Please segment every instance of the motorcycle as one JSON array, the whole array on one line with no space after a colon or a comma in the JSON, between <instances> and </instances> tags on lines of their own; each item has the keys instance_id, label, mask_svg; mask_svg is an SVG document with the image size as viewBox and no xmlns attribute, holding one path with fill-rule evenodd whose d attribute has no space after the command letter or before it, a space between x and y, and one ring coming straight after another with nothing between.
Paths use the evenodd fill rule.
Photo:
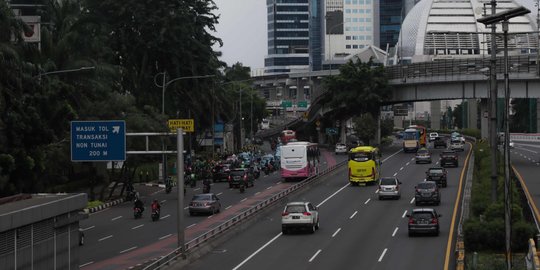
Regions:
<instances>
[{"instance_id":1,"label":"motorcycle","mask_svg":"<svg viewBox=\"0 0 540 270\"><path fill-rule=\"evenodd\" d=\"M134 218L137 219L142 217L142 209L138 207L134 207Z\"/></svg>"},{"instance_id":2,"label":"motorcycle","mask_svg":"<svg viewBox=\"0 0 540 270\"><path fill-rule=\"evenodd\" d=\"M210 193L210 184L208 183L204 183L203 188L203 193Z\"/></svg>"},{"instance_id":3,"label":"motorcycle","mask_svg":"<svg viewBox=\"0 0 540 270\"><path fill-rule=\"evenodd\" d=\"M245 183L242 183L242 185L241 183L239 187L240 193L244 193L245 191Z\"/></svg>"},{"instance_id":4,"label":"motorcycle","mask_svg":"<svg viewBox=\"0 0 540 270\"><path fill-rule=\"evenodd\" d=\"M196 187L196 176L193 172L190 176L190 184L192 188Z\"/></svg>"},{"instance_id":5,"label":"motorcycle","mask_svg":"<svg viewBox=\"0 0 540 270\"><path fill-rule=\"evenodd\" d=\"M160 216L160 211L156 209L154 210L152 210L152 214L151 215L152 221L156 221L159 220Z\"/></svg>"},{"instance_id":6,"label":"motorcycle","mask_svg":"<svg viewBox=\"0 0 540 270\"><path fill-rule=\"evenodd\" d=\"M172 190L172 179L169 177L168 177L165 184L165 190L168 195Z\"/></svg>"}]
</instances>

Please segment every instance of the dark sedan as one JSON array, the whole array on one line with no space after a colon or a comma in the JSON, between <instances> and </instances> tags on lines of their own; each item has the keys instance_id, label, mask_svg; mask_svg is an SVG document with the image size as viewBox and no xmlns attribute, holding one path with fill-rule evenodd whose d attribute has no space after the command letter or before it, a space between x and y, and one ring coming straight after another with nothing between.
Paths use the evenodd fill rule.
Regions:
<instances>
[{"instance_id":1,"label":"dark sedan","mask_svg":"<svg viewBox=\"0 0 540 270\"><path fill-rule=\"evenodd\" d=\"M222 181L227 181L230 173L231 167L232 169L232 164L226 163L222 164L220 164L215 166L212 170L212 174L213 182Z\"/></svg>"}]
</instances>

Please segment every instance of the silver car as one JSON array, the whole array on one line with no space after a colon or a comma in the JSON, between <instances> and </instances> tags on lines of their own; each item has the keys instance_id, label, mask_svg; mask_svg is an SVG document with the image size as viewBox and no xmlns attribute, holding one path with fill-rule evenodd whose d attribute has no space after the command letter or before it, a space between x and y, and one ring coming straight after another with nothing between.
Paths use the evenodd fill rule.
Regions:
<instances>
[{"instance_id":1,"label":"silver car","mask_svg":"<svg viewBox=\"0 0 540 270\"><path fill-rule=\"evenodd\" d=\"M458 140L452 140L450 144L450 149L456 151L464 151L464 143L462 141Z\"/></svg>"},{"instance_id":2,"label":"silver car","mask_svg":"<svg viewBox=\"0 0 540 270\"><path fill-rule=\"evenodd\" d=\"M316 207L312 203L308 202L289 202L285 207L282 213L282 230L283 234L287 234L292 229L303 228L307 228L310 233L314 233L319 227L319 214Z\"/></svg>"},{"instance_id":3,"label":"silver car","mask_svg":"<svg viewBox=\"0 0 540 270\"><path fill-rule=\"evenodd\" d=\"M379 200L386 198L400 199L401 195L400 190L400 186L401 182L395 177L383 177L379 180L379 184L378 195Z\"/></svg>"},{"instance_id":4,"label":"silver car","mask_svg":"<svg viewBox=\"0 0 540 270\"><path fill-rule=\"evenodd\" d=\"M343 143L337 143L335 147L335 153L336 155L341 154L347 154L347 146Z\"/></svg>"},{"instance_id":5,"label":"silver car","mask_svg":"<svg viewBox=\"0 0 540 270\"><path fill-rule=\"evenodd\" d=\"M189 214L192 215L199 213L208 213L210 214L219 213L221 208L221 204L218 197L212 193L205 193L199 194L194 195L189 205Z\"/></svg>"},{"instance_id":6,"label":"silver car","mask_svg":"<svg viewBox=\"0 0 540 270\"><path fill-rule=\"evenodd\" d=\"M421 163L432 163L431 154L428 149L424 148L422 148L418 150L416 154L415 159L416 164Z\"/></svg>"}]
</instances>

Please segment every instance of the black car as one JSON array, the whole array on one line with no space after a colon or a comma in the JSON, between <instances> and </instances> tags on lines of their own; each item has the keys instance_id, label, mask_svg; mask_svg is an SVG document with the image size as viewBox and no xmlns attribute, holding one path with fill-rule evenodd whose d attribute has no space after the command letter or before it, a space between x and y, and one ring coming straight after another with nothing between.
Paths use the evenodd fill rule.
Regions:
<instances>
[{"instance_id":1,"label":"black car","mask_svg":"<svg viewBox=\"0 0 540 270\"><path fill-rule=\"evenodd\" d=\"M426 181L433 181L437 183L439 187L447 187L447 172L445 168L441 167L431 167L433 168L429 168L426 172Z\"/></svg>"},{"instance_id":2,"label":"black car","mask_svg":"<svg viewBox=\"0 0 540 270\"><path fill-rule=\"evenodd\" d=\"M446 140L440 137L435 137L433 143L434 148L443 147L443 148L447 148L447 144Z\"/></svg>"},{"instance_id":3,"label":"black car","mask_svg":"<svg viewBox=\"0 0 540 270\"><path fill-rule=\"evenodd\" d=\"M411 214L407 214L408 219L408 235L412 236L418 233L430 233L436 236L440 235L439 234L439 218L441 215L437 213L435 209L429 208L421 208L417 209L413 209Z\"/></svg>"},{"instance_id":4,"label":"black car","mask_svg":"<svg viewBox=\"0 0 540 270\"><path fill-rule=\"evenodd\" d=\"M232 165L230 164L226 163L224 164L219 164L215 166L212 170L212 176L213 182L222 181L228 181L228 179Z\"/></svg>"},{"instance_id":5,"label":"black car","mask_svg":"<svg viewBox=\"0 0 540 270\"><path fill-rule=\"evenodd\" d=\"M440 155L440 164L443 168L444 167L449 164L453 166L458 167L458 155L455 151L451 150L444 150Z\"/></svg>"},{"instance_id":6,"label":"black car","mask_svg":"<svg viewBox=\"0 0 540 270\"><path fill-rule=\"evenodd\" d=\"M239 168L231 170L228 179L229 187L232 188L238 188L242 183L246 187L254 186L254 176L252 172L250 172L250 170L246 168Z\"/></svg>"},{"instance_id":7,"label":"black car","mask_svg":"<svg viewBox=\"0 0 540 270\"><path fill-rule=\"evenodd\" d=\"M423 203L433 204L440 205L441 199L441 195L440 191L436 182L430 181L425 181L418 183L415 187L415 203L417 206Z\"/></svg>"}]
</instances>

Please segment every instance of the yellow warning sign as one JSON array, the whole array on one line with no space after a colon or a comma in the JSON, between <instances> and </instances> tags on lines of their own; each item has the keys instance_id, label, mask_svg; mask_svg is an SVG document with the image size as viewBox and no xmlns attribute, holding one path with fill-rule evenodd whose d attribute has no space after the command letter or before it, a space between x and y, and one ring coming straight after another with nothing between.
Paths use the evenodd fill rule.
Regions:
<instances>
[{"instance_id":1,"label":"yellow warning sign","mask_svg":"<svg viewBox=\"0 0 540 270\"><path fill-rule=\"evenodd\" d=\"M178 128L182 128L184 132L194 132L194 120L192 119L172 119L168 120L168 126L170 130L170 131L174 133Z\"/></svg>"}]
</instances>

